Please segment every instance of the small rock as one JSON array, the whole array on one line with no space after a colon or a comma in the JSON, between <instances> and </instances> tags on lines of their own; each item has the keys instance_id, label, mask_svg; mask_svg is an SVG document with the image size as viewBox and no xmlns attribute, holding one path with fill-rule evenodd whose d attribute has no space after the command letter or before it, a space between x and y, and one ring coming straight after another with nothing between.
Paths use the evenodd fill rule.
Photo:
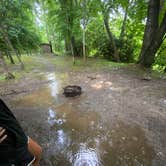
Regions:
<instances>
[{"instance_id":1,"label":"small rock","mask_svg":"<svg viewBox=\"0 0 166 166\"><path fill-rule=\"evenodd\" d=\"M146 81L150 81L152 78L148 75L144 75L142 79L142 80Z\"/></svg>"},{"instance_id":2,"label":"small rock","mask_svg":"<svg viewBox=\"0 0 166 166\"><path fill-rule=\"evenodd\" d=\"M122 137L122 140L126 140L126 138L124 137Z\"/></svg>"},{"instance_id":3,"label":"small rock","mask_svg":"<svg viewBox=\"0 0 166 166\"><path fill-rule=\"evenodd\" d=\"M102 126L98 127L101 129L102 129Z\"/></svg>"},{"instance_id":4,"label":"small rock","mask_svg":"<svg viewBox=\"0 0 166 166\"><path fill-rule=\"evenodd\" d=\"M92 120L90 124L93 126L95 124L94 120L93 122Z\"/></svg>"},{"instance_id":5,"label":"small rock","mask_svg":"<svg viewBox=\"0 0 166 166\"><path fill-rule=\"evenodd\" d=\"M157 156L161 157L165 157L164 156L163 152L159 152L158 151Z\"/></svg>"},{"instance_id":6,"label":"small rock","mask_svg":"<svg viewBox=\"0 0 166 166\"><path fill-rule=\"evenodd\" d=\"M138 139L135 135L134 137L133 135L132 140L137 141L138 141Z\"/></svg>"},{"instance_id":7,"label":"small rock","mask_svg":"<svg viewBox=\"0 0 166 166\"><path fill-rule=\"evenodd\" d=\"M143 149L142 154L145 155L145 151Z\"/></svg>"}]
</instances>

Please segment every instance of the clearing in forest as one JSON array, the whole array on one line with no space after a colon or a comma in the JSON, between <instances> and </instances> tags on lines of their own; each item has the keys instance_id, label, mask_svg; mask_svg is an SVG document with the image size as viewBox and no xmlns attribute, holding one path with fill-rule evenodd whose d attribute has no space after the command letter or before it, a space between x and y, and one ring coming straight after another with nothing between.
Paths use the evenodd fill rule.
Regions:
<instances>
[{"instance_id":1,"label":"clearing in forest","mask_svg":"<svg viewBox=\"0 0 166 166\"><path fill-rule=\"evenodd\" d=\"M0 95L8 104L18 119L28 135L37 140L42 146L44 150L41 165L58 165L62 166L75 165L75 166L82 165L97 166L101 165L106 166L136 165L155 166L164 166L166 162L166 105L166 88L165 79L153 77L151 73L141 71L132 65L118 64L99 59L89 59L85 65L78 59L76 64L73 68L70 57L37 56L39 57L26 57L27 66L24 71L19 71L18 67L12 68L11 66L10 70L15 72L17 77L15 81L0 81ZM67 85L78 85L82 87L83 91L83 95L73 98L66 98L63 94L63 88Z\"/></svg>"}]
</instances>

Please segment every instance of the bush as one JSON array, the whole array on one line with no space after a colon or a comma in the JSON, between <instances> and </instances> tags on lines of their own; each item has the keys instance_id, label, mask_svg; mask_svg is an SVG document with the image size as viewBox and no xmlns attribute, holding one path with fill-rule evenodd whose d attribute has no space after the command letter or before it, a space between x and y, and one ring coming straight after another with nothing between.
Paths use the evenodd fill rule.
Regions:
<instances>
[{"instance_id":1,"label":"bush","mask_svg":"<svg viewBox=\"0 0 166 166\"><path fill-rule=\"evenodd\" d=\"M132 41L132 38L129 36L125 36L127 37L123 37L125 38L121 40L120 39L116 39L116 44L119 51L120 60L121 62L125 62L129 63L134 61L134 45Z\"/></svg>"},{"instance_id":2,"label":"bush","mask_svg":"<svg viewBox=\"0 0 166 166\"><path fill-rule=\"evenodd\" d=\"M122 40L116 39L114 39L118 50L119 52L120 61L123 62L132 62L134 61L134 57L133 55L134 51L134 47L131 40L129 39L131 38L127 38ZM98 46L98 54L103 56L105 58L112 61L115 61L113 54L113 48L110 42L107 38L108 37L104 37L101 41L99 45Z\"/></svg>"},{"instance_id":3,"label":"bush","mask_svg":"<svg viewBox=\"0 0 166 166\"><path fill-rule=\"evenodd\" d=\"M155 58L155 62L153 66L153 68L154 68L159 71L162 72L166 72L166 55L165 57L166 53L166 42L164 42L161 47L156 57Z\"/></svg>"}]
</instances>

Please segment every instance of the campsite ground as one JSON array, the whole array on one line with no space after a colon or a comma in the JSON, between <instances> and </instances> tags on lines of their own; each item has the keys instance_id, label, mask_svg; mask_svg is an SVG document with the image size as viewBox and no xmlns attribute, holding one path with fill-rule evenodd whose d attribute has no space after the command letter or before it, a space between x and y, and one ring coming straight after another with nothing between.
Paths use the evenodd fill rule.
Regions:
<instances>
[{"instance_id":1,"label":"campsite ground","mask_svg":"<svg viewBox=\"0 0 166 166\"><path fill-rule=\"evenodd\" d=\"M79 60L76 61L76 65L72 66L71 57L57 57L49 55L48 57L44 56L24 57L26 70L20 72L19 65L10 66L10 70L14 72L16 76L15 80L4 81L2 75L0 78L0 95L10 107L20 122L27 134L39 142L43 148L43 157L41 165L65 166L72 165L77 166L82 165L125 166L123 165L134 166L164 166L166 162L166 78L157 76L153 72L141 70L134 65L118 64L99 59L89 59L85 64ZM63 88L67 85L78 85L82 87L83 92L81 96L70 98L66 98L63 94Z\"/></svg>"}]
</instances>

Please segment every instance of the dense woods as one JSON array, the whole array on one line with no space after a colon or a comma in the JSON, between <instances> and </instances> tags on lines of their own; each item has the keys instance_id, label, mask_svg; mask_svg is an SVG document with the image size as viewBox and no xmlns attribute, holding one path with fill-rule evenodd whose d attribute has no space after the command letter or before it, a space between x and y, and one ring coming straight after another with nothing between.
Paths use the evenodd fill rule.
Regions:
<instances>
[{"instance_id":1,"label":"dense woods","mask_svg":"<svg viewBox=\"0 0 166 166\"><path fill-rule=\"evenodd\" d=\"M0 117L0 166L37 165L40 159L40 166L166 166L166 160L166 54L166 0L0 0ZM3 105L3 100L8 106ZM19 122L22 129L18 126Z\"/></svg>"},{"instance_id":2,"label":"dense woods","mask_svg":"<svg viewBox=\"0 0 166 166\"><path fill-rule=\"evenodd\" d=\"M30 55L39 52L41 43L50 43L55 54L59 55L63 55L77 57L83 57L84 61L85 61L87 57L102 57L114 62L137 63L144 67L153 67L161 71L164 71L166 64L165 48L166 46L165 38L166 28L166 2L163 0L158 1L154 0L145 1L131 0L72 0L68 1L64 0L37 0L39 1L31 0L0 0L0 49L1 63L5 64L5 56L9 59L12 64L16 63L13 57L15 55L22 69L24 69L24 65L21 59L21 55L24 54ZM9 73L6 65L3 64L5 73Z\"/></svg>"}]
</instances>

